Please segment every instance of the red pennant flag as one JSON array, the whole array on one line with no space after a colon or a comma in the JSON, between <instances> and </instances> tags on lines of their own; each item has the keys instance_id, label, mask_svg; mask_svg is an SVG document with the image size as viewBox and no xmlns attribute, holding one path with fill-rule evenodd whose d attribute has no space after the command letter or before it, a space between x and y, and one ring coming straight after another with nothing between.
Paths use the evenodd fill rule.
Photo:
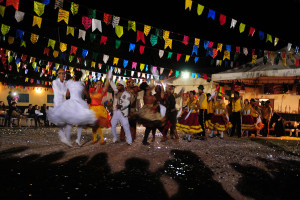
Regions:
<instances>
[{"instance_id":1,"label":"red pennant flag","mask_svg":"<svg viewBox=\"0 0 300 200\"><path fill-rule=\"evenodd\" d=\"M34 81L34 79L30 79L30 83L33 83Z\"/></svg>"},{"instance_id":2,"label":"red pennant flag","mask_svg":"<svg viewBox=\"0 0 300 200\"><path fill-rule=\"evenodd\" d=\"M217 56L218 52L217 48L213 48L213 58L215 58Z\"/></svg>"},{"instance_id":3,"label":"red pennant flag","mask_svg":"<svg viewBox=\"0 0 300 200\"><path fill-rule=\"evenodd\" d=\"M104 12L104 16L103 20L108 26L112 21L112 15L105 13Z\"/></svg>"},{"instance_id":4,"label":"red pennant flag","mask_svg":"<svg viewBox=\"0 0 300 200\"><path fill-rule=\"evenodd\" d=\"M107 37L105 36L101 36L100 42L100 46L102 43L105 45L107 41Z\"/></svg>"},{"instance_id":5,"label":"red pennant flag","mask_svg":"<svg viewBox=\"0 0 300 200\"><path fill-rule=\"evenodd\" d=\"M252 49L252 55L255 55L255 49Z\"/></svg>"},{"instance_id":6,"label":"red pennant flag","mask_svg":"<svg viewBox=\"0 0 300 200\"><path fill-rule=\"evenodd\" d=\"M207 74L204 74L203 79L207 80L205 79L207 79Z\"/></svg>"},{"instance_id":7,"label":"red pennant flag","mask_svg":"<svg viewBox=\"0 0 300 200\"><path fill-rule=\"evenodd\" d=\"M140 48L140 54L142 55L144 52L145 48L146 47L141 45Z\"/></svg>"},{"instance_id":8,"label":"red pennant flag","mask_svg":"<svg viewBox=\"0 0 300 200\"><path fill-rule=\"evenodd\" d=\"M44 53L42 54L47 54L45 55L49 56L49 53L50 49L46 47L44 50Z\"/></svg>"},{"instance_id":9,"label":"red pennant flag","mask_svg":"<svg viewBox=\"0 0 300 200\"><path fill-rule=\"evenodd\" d=\"M18 10L19 8L19 0L6 0L6 7L7 7L11 5L16 9L14 10Z\"/></svg>"},{"instance_id":10,"label":"red pennant flag","mask_svg":"<svg viewBox=\"0 0 300 200\"><path fill-rule=\"evenodd\" d=\"M142 40L142 41L145 45L145 41L144 32L142 31L137 30L137 38L136 42L139 42L137 41Z\"/></svg>"},{"instance_id":11,"label":"red pennant flag","mask_svg":"<svg viewBox=\"0 0 300 200\"><path fill-rule=\"evenodd\" d=\"M180 60L181 54L177 53L177 62Z\"/></svg>"},{"instance_id":12,"label":"red pennant flag","mask_svg":"<svg viewBox=\"0 0 300 200\"><path fill-rule=\"evenodd\" d=\"M100 71L102 67L102 63L98 63L98 67Z\"/></svg>"},{"instance_id":13,"label":"red pennant flag","mask_svg":"<svg viewBox=\"0 0 300 200\"><path fill-rule=\"evenodd\" d=\"M210 41L208 45L208 48L212 48L214 43L215 42Z\"/></svg>"},{"instance_id":14,"label":"red pennant flag","mask_svg":"<svg viewBox=\"0 0 300 200\"><path fill-rule=\"evenodd\" d=\"M27 55L23 54L22 53L21 59L23 62L27 59Z\"/></svg>"},{"instance_id":15,"label":"red pennant flag","mask_svg":"<svg viewBox=\"0 0 300 200\"><path fill-rule=\"evenodd\" d=\"M75 46L71 46L70 55L74 54L75 55L76 55L77 49L77 47Z\"/></svg>"},{"instance_id":16,"label":"red pennant flag","mask_svg":"<svg viewBox=\"0 0 300 200\"><path fill-rule=\"evenodd\" d=\"M299 59L295 59L295 66L298 67L299 63Z\"/></svg>"},{"instance_id":17,"label":"red pennant flag","mask_svg":"<svg viewBox=\"0 0 300 200\"><path fill-rule=\"evenodd\" d=\"M5 64L7 60L7 58L6 57L2 57L1 61L2 61L3 64Z\"/></svg>"},{"instance_id":18,"label":"red pennant flag","mask_svg":"<svg viewBox=\"0 0 300 200\"><path fill-rule=\"evenodd\" d=\"M286 52L282 52L282 58L285 58Z\"/></svg>"},{"instance_id":19,"label":"red pennant flag","mask_svg":"<svg viewBox=\"0 0 300 200\"><path fill-rule=\"evenodd\" d=\"M239 53L240 53L240 47L238 46L236 46L236 52Z\"/></svg>"},{"instance_id":20,"label":"red pennant flag","mask_svg":"<svg viewBox=\"0 0 300 200\"><path fill-rule=\"evenodd\" d=\"M250 27L249 36L251 35L252 37L254 35L255 29L256 28Z\"/></svg>"},{"instance_id":21,"label":"red pennant flag","mask_svg":"<svg viewBox=\"0 0 300 200\"><path fill-rule=\"evenodd\" d=\"M188 44L189 40L189 36L184 35L183 42L182 43L186 45Z\"/></svg>"},{"instance_id":22,"label":"red pennant flag","mask_svg":"<svg viewBox=\"0 0 300 200\"><path fill-rule=\"evenodd\" d=\"M220 25L224 25L226 22L226 16L222 14L220 14Z\"/></svg>"},{"instance_id":23,"label":"red pennant flag","mask_svg":"<svg viewBox=\"0 0 300 200\"><path fill-rule=\"evenodd\" d=\"M77 57L77 64L80 64L81 62L81 57Z\"/></svg>"},{"instance_id":24,"label":"red pennant flag","mask_svg":"<svg viewBox=\"0 0 300 200\"><path fill-rule=\"evenodd\" d=\"M86 30L90 28L91 27L92 19L90 17L84 16L82 18L82 23L85 29Z\"/></svg>"}]
</instances>

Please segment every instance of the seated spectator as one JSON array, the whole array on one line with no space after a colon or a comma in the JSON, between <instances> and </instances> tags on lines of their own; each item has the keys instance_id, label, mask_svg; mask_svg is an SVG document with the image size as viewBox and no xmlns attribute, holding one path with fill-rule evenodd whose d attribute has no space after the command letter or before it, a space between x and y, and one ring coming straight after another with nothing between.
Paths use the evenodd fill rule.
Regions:
<instances>
[{"instance_id":1,"label":"seated spectator","mask_svg":"<svg viewBox=\"0 0 300 200\"><path fill-rule=\"evenodd\" d=\"M0 117L5 119L4 126L6 125L7 117L7 113L5 105L3 101L0 101Z\"/></svg>"},{"instance_id":2,"label":"seated spectator","mask_svg":"<svg viewBox=\"0 0 300 200\"><path fill-rule=\"evenodd\" d=\"M45 126L49 126L49 122L47 118L47 114L48 106L47 108L46 104L42 104L44 105L41 107L41 112L43 115L42 114L41 118L44 122Z\"/></svg>"},{"instance_id":3,"label":"seated spectator","mask_svg":"<svg viewBox=\"0 0 300 200\"><path fill-rule=\"evenodd\" d=\"M33 118L35 122L35 128L37 128L37 123L38 123L40 127L40 121L39 116L40 115L36 114L35 109L32 105L33 104L29 104L29 107L28 107L26 115L27 115L27 118Z\"/></svg>"},{"instance_id":4,"label":"seated spectator","mask_svg":"<svg viewBox=\"0 0 300 200\"><path fill-rule=\"evenodd\" d=\"M17 109L17 104L16 102L12 102L10 107L8 111L8 118L10 122L10 125L12 128L12 122L10 121L12 117L13 118L17 118L18 119L19 129L21 126L21 117L22 119L21 111L18 107Z\"/></svg>"}]
</instances>

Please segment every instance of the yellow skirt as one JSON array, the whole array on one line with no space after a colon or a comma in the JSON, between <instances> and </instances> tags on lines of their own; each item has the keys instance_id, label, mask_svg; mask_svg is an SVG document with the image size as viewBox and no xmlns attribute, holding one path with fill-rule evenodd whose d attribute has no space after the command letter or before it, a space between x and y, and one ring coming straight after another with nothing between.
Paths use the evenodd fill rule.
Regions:
<instances>
[{"instance_id":1,"label":"yellow skirt","mask_svg":"<svg viewBox=\"0 0 300 200\"><path fill-rule=\"evenodd\" d=\"M95 113L97 120L97 124L102 128L107 128L111 127L111 117L109 113L107 111L104 106L100 105L98 106L90 106L90 109Z\"/></svg>"}]
</instances>

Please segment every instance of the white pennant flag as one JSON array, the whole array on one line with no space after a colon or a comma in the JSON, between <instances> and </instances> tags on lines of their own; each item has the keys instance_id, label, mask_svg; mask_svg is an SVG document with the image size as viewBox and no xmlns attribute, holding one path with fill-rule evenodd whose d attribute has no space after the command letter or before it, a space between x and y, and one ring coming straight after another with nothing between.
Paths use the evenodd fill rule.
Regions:
<instances>
[{"instance_id":1,"label":"white pennant flag","mask_svg":"<svg viewBox=\"0 0 300 200\"><path fill-rule=\"evenodd\" d=\"M164 54L164 50L159 50L159 57L162 58Z\"/></svg>"},{"instance_id":2,"label":"white pennant flag","mask_svg":"<svg viewBox=\"0 0 300 200\"><path fill-rule=\"evenodd\" d=\"M248 50L245 46L243 49L243 53L247 56L248 54Z\"/></svg>"},{"instance_id":3,"label":"white pennant flag","mask_svg":"<svg viewBox=\"0 0 300 200\"><path fill-rule=\"evenodd\" d=\"M17 11L16 9L15 14L15 18L18 23L24 19L24 17L25 13L20 11Z\"/></svg>"},{"instance_id":4,"label":"white pennant flag","mask_svg":"<svg viewBox=\"0 0 300 200\"><path fill-rule=\"evenodd\" d=\"M216 60L216 66L219 66L219 60Z\"/></svg>"},{"instance_id":5,"label":"white pennant flag","mask_svg":"<svg viewBox=\"0 0 300 200\"><path fill-rule=\"evenodd\" d=\"M141 74L141 73L142 72L138 72L137 74L139 78Z\"/></svg>"},{"instance_id":6,"label":"white pennant flag","mask_svg":"<svg viewBox=\"0 0 300 200\"><path fill-rule=\"evenodd\" d=\"M230 28L234 28L236 26L237 20L233 19L232 19Z\"/></svg>"},{"instance_id":7,"label":"white pennant flag","mask_svg":"<svg viewBox=\"0 0 300 200\"><path fill-rule=\"evenodd\" d=\"M105 64L106 64L109 58L109 55L105 55L104 53L103 58L103 60Z\"/></svg>"},{"instance_id":8,"label":"white pennant flag","mask_svg":"<svg viewBox=\"0 0 300 200\"><path fill-rule=\"evenodd\" d=\"M150 77L150 74L147 74L147 79L151 78Z\"/></svg>"},{"instance_id":9,"label":"white pennant flag","mask_svg":"<svg viewBox=\"0 0 300 200\"><path fill-rule=\"evenodd\" d=\"M133 78L134 74L135 71L131 71L131 75Z\"/></svg>"},{"instance_id":10,"label":"white pennant flag","mask_svg":"<svg viewBox=\"0 0 300 200\"><path fill-rule=\"evenodd\" d=\"M151 75L151 79L153 79L153 75Z\"/></svg>"},{"instance_id":11,"label":"white pennant flag","mask_svg":"<svg viewBox=\"0 0 300 200\"><path fill-rule=\"evenodd\" d=\"M113 15L112 25L114 29L115 27L115 25L119 25L120 17L114 16Z\"/></svg>"},{"instance_id":12,"label":"white pennant flag","mask_svg":"<svg viewBox=\"0 0 300 200\"><path fill-rule=\"evenodd\" d=\"M118 74L121 74L121 68L118 68Z\"/></svg>"},{"instance_id":13,"label":"white pennant flag","mask_svg":"<svg viewBox=\"0 0 300 200\"><path fill-rule=\"evenodd\" d=\"M86 32L86 31L79 29L78 39L82 38L85 42Z\"/></svg>"},{"instance_id":14,"label":"white pennant flag","mask_svg":"<svg viewBox=\"0 0 300 200\"><path fill-rule=\"evenodd\" d=\"M287 50L290 51L291 49L292 44L290 43L288 43Z\"/></svg>"},{"instance_id":15,"label":"white pennant flag","mask_svg":"<svg viewBox=\"0 0 300 200\"><path fill-rule=\"evenodd\" d=\"M92 32L94 32L97 28L101 33L102 31L102 25L101 20L95 19L93 17L92 22Z\"/></svg>"},{"instance_id":16,"label":"white pennant flag","mask_svg":"<svg viewBox=\"0 0 300 200\"><path fill-rule=\"evenodd\" d=\"M160 74L162 74L164 70L164 68L160 68Z\"/></svg>"}]
</instances>

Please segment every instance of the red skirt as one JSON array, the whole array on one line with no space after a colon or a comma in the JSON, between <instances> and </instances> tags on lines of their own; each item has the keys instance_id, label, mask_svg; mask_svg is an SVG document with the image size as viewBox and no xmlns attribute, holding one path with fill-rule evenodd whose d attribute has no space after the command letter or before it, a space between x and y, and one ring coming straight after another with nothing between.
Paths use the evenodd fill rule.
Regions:
<instances>
[{"instance_id":1,"label":"red skirt","mask_svg":"<svg viewBox=\"0 0 300 200\"><path fill-rule=\"evenodd\" d=\"M209 119L207 122L207 127L212 130L225 131L230 127L232 127L232 125L227 119L225 115L221 114L213 114L210 121Z\"/></svg>"},{"instance_id":2,"label":"red skirt","mask_svg":"<svg viewBox=\"0 0 300 200\"><path fill-rule=\"evenodd\" d=\"M256 128L256 123L253 118L252 115L242 115L242 130L255 130Z\"/></svg>"},{"instance_id":3,"label":"red skirt","mask_svg":"<svg viewBox=\"0 0 300 200\"><path fill-rule=\"evenodd\" d=\"M187 111L184 111L182 115L181 114L181 119L179 121L176 125L176 128L183 131L183 132L191 134L194 134L202 132L203 130L200 124L199 123L198 117L198 113L190 113L189 117L186 119L185 119L188 113Z\"/></svg>"}]
</instances>

